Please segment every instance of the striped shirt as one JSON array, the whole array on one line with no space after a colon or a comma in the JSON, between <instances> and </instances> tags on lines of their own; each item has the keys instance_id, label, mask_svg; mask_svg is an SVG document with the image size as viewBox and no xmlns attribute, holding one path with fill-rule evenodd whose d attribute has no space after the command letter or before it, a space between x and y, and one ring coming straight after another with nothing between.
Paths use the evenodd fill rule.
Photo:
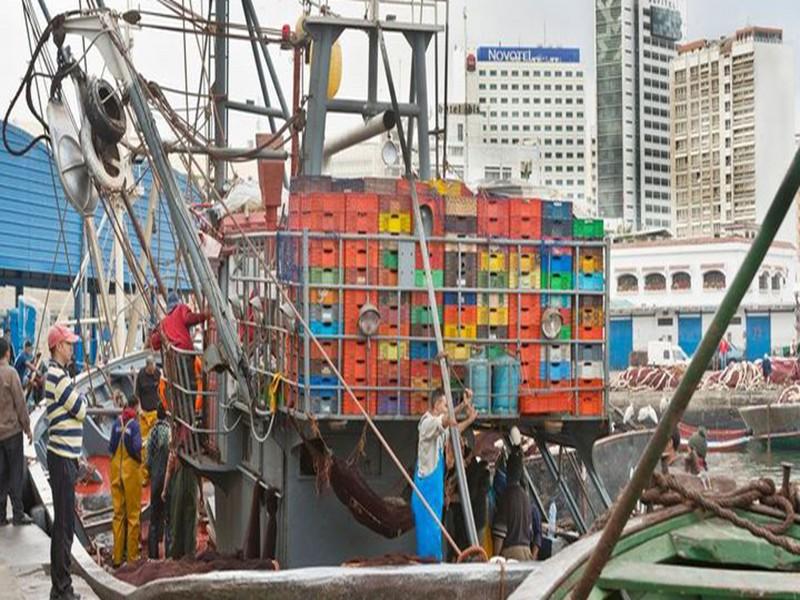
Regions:
<instances>
[{"instance_id":1,"label":"striped shirt","mask_svg":"<svg viewBox=\"0 0 800 600\"><path fill-rule=\"evenodd\" d=\"M45 390L46 409L48 422L48 438L47 450L62 457L76 459L80 457L82 446L83 424L86 414L87 403L85 398L74 390L70 379L65 369L52 358L49 363L46 377Z\"/></svg>"}]
</instances>

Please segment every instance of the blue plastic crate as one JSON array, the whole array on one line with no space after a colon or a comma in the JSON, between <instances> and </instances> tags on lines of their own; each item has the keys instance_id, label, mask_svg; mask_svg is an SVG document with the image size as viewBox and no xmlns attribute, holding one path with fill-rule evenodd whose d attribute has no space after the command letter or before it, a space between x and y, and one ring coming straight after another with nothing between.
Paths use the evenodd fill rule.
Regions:
<instances>
[{"instance_id":1,"label":"blue plastic crate","mask_svg":"<svg viewBox=\"0 0 800 600\"><path fill-rule=\"evenodd\" d=\"M604 288L603 273L578 273L578 289L588 291L603 291Z\"/></svg>"},{"instance_id":2,"label":"blue plastic crate","mask_svg":"<svg viewBox=\"0 0 800 600\"><path fill-rule=\"evenodd\" d=\"M309 324L309 328L314 335L319 337L334 336L339 334L341 330L341 325L339 321L323 321L311 320Z\"/></svg>"},{"instance_id":3,"label":"blue plastic crate","mask_svg":"<svg viewBox=\"0 0 800 600\"><path fill-rule=\"evenodd\" d=\"M542 381L559 381L571 379L571 363L567 362L547 363L543 362L540 366L540 376Z\"/></svg>"},{"instance_id":4,"label":"blue plastic crate","mask_svg":"<svg viewBox=\"0 0 800 600\"><path fill-rule=\"evenodd\" d=\"M336 394L319 394L310 396L311 410L312 413L321 415L338 414L338 400Z\"/></svg>"},{"instance_id":5,"label":"blue plastic crate","mask_svg":"<svg viewBox=\"0 0 800 600\"><path fill-rule=\"evenodd\" d=\"M542 263L541 268L544 273L572 273L573 269L573 257L570 255L561 255L545 254L542 258Z\"/></svg>"},{"instance_id":6,"label":"blue plastic crate","mask_svg":"<svg viewBox=\"0 0 800 600\"><path fill-rule=\"evenodd\" d=\"M461 292L461 302L462 306L472 306L477 305L477 293L473 292ZM443 305L458 305L458 292L444 292Z\"/></svg>"},{"instance_id":7,"label":"blue plastic crate","mask_svg":"<svg viewBox=\"0 0 800 600\"><path fill-rule=\"evenodd\" d=\"M409 356L411 360L431 360L435 359L437 352L436 344L432 342L427 342L411 341L409 348Z\"/></svg>"},{"instance_id":8,"label":"blue plastic crate","mask_svg":"<svg viewBox=\"0 0 800 600\"><path fill-rule=\"evenodd\" d=\"M377 405L377 415L406 415L410 414L410 399L407 394L393 395L386 395L382 394L378 396Z\"/></svg>"},{"instance_id":9,"label":"blue plastic crate","mask_svg":"<svg viewBox=\"0 0 800 600\"><path fill-rule=\"evenodd\" d=\"M542 218L548 220L568 220L571 222L573 218L572 210L573 206L571 202L549 201L542 201Z\"/></svg>"}]
</instances>

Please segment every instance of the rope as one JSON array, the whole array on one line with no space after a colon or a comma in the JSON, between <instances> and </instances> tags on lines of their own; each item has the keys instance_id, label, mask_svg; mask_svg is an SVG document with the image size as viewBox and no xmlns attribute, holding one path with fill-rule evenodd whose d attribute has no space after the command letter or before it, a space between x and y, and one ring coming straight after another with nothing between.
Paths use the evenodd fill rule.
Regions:
<instances>
[{"instance_id":1,"label":"rope","mask_svg":"<svg viewBox=\"0 0 800 600\"><path fill-rule=\"evenodd\" d=\"M761 478L744 487L714 499L702 493L688 489L680 483L674 475L666 475L659 473L653 473L653 481L655 485L642 494L642 503L667 506L688 503L703 509L762 539L795 555L800 555L800 542L783 535L794 522L795 512L792 503L784 497L776 493L774 481L768 478ZM759 525L738 515L732 508L745 509L757 501L764 505L783 511L785 517L781 523Z\"/></svg>"}]
</instances>

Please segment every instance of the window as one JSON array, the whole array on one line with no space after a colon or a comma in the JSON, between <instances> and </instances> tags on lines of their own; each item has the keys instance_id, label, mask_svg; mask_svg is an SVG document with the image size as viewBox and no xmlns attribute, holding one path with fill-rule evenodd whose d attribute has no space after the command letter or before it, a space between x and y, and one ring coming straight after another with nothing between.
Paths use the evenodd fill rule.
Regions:
<instances>
[{"instance_id":1,"label":"window","mask_svg":"<svg viewBox=\"0 0 800 600\"><path fill-rule=\"evenodd\" d=\"M661 291L666 290L666 279L664 275L660 273L650 273L645 276L644 290L649 291Z\"/></svg>"},{"instance_id":2,"label":"window","mask_svg":"<svg viewBox=\"0 0 800 600\"><path fill-rule=\"evenodd\" d=\"M662 317L657 319L657 324L658 326L669 327L673 326L674 322L672 317Z\"/></svg>"},{"instance_id":3,"label":"window","mask_svg":"<svg viewBox=\"0 0 800 600\"><path fill-rule=\"evenodd\" d=\"M776 273L772 278L772 290L775 291L780 291L782 286L782 281L783 277L780 273Z\"/></svg>"},{"instance_id":4,"label":"window","mask_svg":"<svg viewBox=\"0 0 800 600\"><path fill-rule=\"evenodd\" d=\"M703 290L723 290L726 286L726 279L724 273L718 270L711 270L703 274Z\"/></svg>"},{"instance_id":5,"label":"window","mask_svg":"<svg viewBox=\"0 0 800 600\"><path fill-rule=\"evenodd\" d=\"M770 278L768 273L765 270L759 277L759 291L767 291L769 288L769 282Z\"/></svg>"},{"instance_id":6,"label":"window","mask_svg":"<svg viewBox=\"0 0 800 600\"><path fill-rule=\"evenodd\" d=\"M487 180L496 180L500 178L500 171L501 173L500 167L492 166L486 166L484 170L484 178Z\"/></svg>"},{"instance_id":7,"label":"window","mask_svg":"<svg viewBox=\"0 0 800 600\"><path fill-rule=\"evenodd\" d=\"M462 123L458 123L457 126L457 138L459 142L463 142L464 140L464 124Z\"/></svg>"},{"instance_id":8,"label":"window","mask_svg":"<svg viewBox=\"0 0 800 600\"><path fill-rule=\"evenodd\" d=\"M688 291L691 287L691 279L690 275L686 272L677 272L672 275L671 289L674 291Z\"/></svg>"},{"instance_id":9,"label":"window","mask_svg":"<svg viewBox=\"0 0 800 600\"><path fill-rule=\"evenodd\" d=\"M638 280L636 276L631 274L625 274L618 277L617 282L617 291L622 293L627 292L638 292Z\"/></svg>"}]
</instances>

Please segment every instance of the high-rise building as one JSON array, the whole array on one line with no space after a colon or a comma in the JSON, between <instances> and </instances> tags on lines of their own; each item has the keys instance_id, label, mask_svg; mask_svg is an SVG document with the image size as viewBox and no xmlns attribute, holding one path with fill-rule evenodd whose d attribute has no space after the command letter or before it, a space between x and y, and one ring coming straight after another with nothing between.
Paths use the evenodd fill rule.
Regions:
<instances>
[{"instance_id":1,"label":"high-rise building","mask_svg":"<svg viewBox=\"0 0 800 600\"><path fill-rule=\"evenodd\" d=\"M671 227L670 166L669 64L676 54L676 43L682 38L683 12L681 0L596 0L595 25L597 116L597 184L599 214L612 223L630 230Z\"/></svg>"},{"instance_id":2,"label":"high-rise building","mask_svg":"<svg viewBox=\"0 0 800 600\"><path fill-rule=\"evenodd\" d=\"M768 208L794 153L795 112L793 50L782 43L781 29L749 27L736 31L732 36L713 41L701 40L682 46L672 65L672 166L675 233L678 237L736 234L754 235ZM796 243L796 231L793 213L779 233L779 239Z\"/></svg>"},{"instance_id":3,"label":"high-rise building","mask_svg":"<svg viewBox=\"0 0 800 600\"><path fill-rule=\"evenodd\" d=\"M454 173L460 174L469 182L500 179L521 179L538 186L549 187L559 191L560 197L582 203L591 197L591 177L587 167L591 151L587 121L584 82L585 67L581 61L579 49L555 47L480 47L466 58L466 104L451 106L448 118L448 160Z\"/></svg>"}]
</instances>

